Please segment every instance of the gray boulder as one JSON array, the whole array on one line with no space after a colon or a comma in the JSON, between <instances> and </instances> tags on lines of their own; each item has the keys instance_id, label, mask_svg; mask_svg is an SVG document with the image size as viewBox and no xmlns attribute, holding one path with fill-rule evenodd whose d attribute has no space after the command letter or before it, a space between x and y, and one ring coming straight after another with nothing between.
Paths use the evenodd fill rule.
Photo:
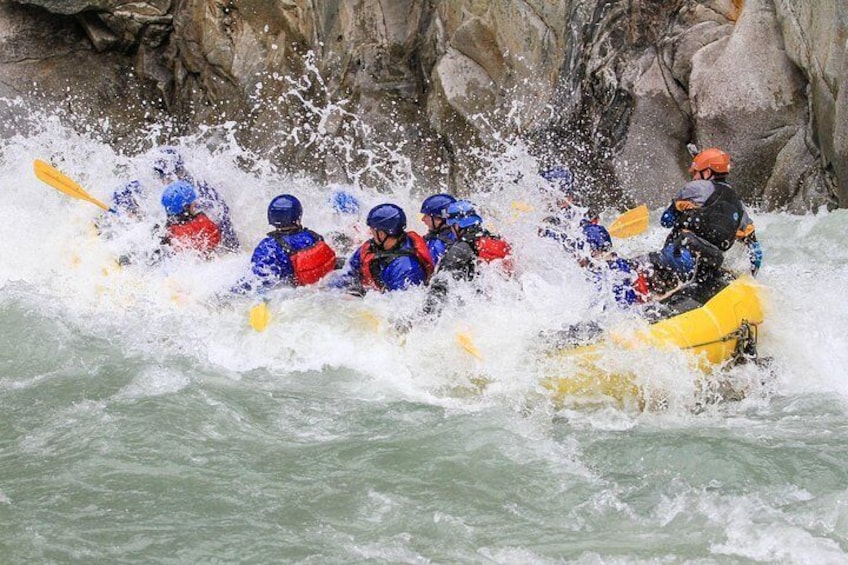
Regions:
<instances>
[{"instance_id":1,"label":"gray boulder","mask_svg":"<svg viewBox=\"0 0 848 565\"><path fill-rule=\"evenodd\" d=\"M747 201L766 207L804 210L823 205L844 205L848 196L848 99L845 86L848 6L840 0L711 0L606 0L551 2L540 0L419 0L263 1L212 3L205 1L16 0L29 9L2 7L0 25L17 32L5 35L5 92L26 93L35 76L49 94L69 85L90 105L86 113L108 116L127 133L152 117L126 108L163 108L184 133L204 124L230 123L243 145L293 170L309 171L327 180L363 182L376 187L498 188L498 181L486 175L510 147L526 146L542 167L557 162L573 166L599 202L663 204L686 177L688 142L725 148L735 158L732 179ZM62 31L44 35L37 29L49 23ZM15 56L16 50L37 52L25 60Z\"/></svg>"}]
</instances>

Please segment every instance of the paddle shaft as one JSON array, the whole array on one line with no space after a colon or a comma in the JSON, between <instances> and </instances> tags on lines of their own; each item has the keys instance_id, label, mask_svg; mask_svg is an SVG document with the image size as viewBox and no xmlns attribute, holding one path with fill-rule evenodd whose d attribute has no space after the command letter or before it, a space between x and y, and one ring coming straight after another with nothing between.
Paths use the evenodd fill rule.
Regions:
<instances>
[{"instance_id":1,"label":"paddle shaft","mask_svg":"<svg viewBox=\"0 0 848 565\"><path fill-rule=\"evenodd\" d=\"M69 196L92 203L105 211L113 213L118 213L114 209L89 194L77 183L59 171L47 162L40 160L35 160L34 165L35 174L38 179L59 191Z\"/></svg>"}]
</instances>

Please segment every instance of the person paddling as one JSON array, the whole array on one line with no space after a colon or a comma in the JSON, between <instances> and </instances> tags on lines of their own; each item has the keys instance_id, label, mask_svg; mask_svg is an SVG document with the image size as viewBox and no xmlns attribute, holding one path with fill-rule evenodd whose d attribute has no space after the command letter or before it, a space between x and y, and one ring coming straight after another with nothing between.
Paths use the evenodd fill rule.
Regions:
<instances>
[{"instance_id":1,"label":"person paddling","mask_svg":"<svg viewBox=\"0 0 848 565\"><path fill-rule=\"evenodd\" d=\"M331 285L339 288L344 288L353 294L361 295L368 291L376 290L380 292L402 290L415 286L427 284L434 270L433 261L426 243L422 237L414 232L406 231L407 222L405 212L395 204L385 203L376 206L369 212L366 223L370 230L372 237L358 248L349 259L342 274Z\"/></svg>"},{"instance_id":2,"label":"person paddling","mask_svg":"<svg viewBox=\"0 0 848 565\"><path fill-rule=\"evenodd\" d=\"M664 244L668 246L679 240L682 233L691 233L723 252L728 250L736 240L747 245L752 274L756 275L762 264L763 255L761 247L756 237L754 225L741 200L727 180L731 167L731 156L719 148L708 148L694 155L689 171L693 179L679 191L661 217L661 226L672 229Z\"/></svg>"},{"instance_id":3,"label":"person paddling","mask_svg":"<svg viewBox=\"0 0 848 565\"><path fill-rule=\"evenodd\" d=\"M576 181L570 169L564 166L555 166L541 172L540 176L547 181L547 189L544 191L549 198L548 207L550 214L543 219L538 231L539 236L552 239L560 243L569 253L573 253L577 248L585 243L582 228L588 225L597 224L599 220L598 216L587 208L583 208L577 193Z\"/></svg>"},{"instance_id":4,"label":"person paddling","mask_svg":"<svg viewBox=\"0 0 848 565\"><path fill-rule=\"evenodd\" d=\"M316 283L336 268L336 254L321 235L301 225L303 207L298 198L290 194L281 194L270 201L267 211L268 223L275 228L256 246L251 258L252 273L255 280L242 282L241 289L250 290L254 288L267 289L277 286L304 286Z\"/></svg>"},{"instance_id":5,"label":"person paddling","mask_svg":"<svg viewBox=\"0 0 848 565\"><path fill-rule=\"evenodd\" d=\"M671 229L661 250L650 254L640 267L647 276L652 291L657 299L664 302L679 302L684 305L677 310L692 308L705 303L726 285L725 274L721 269L726 251L739 239L748 246L752 274L756 274L762 263L762 250L756 238L753 224L739 197L727 181L731 166L730 155L718 148L710 148L695 154L689 171L693 178L675 196L661 218L661 225Z\"/></svg>"},{"instance_id":6,"label":"person paddling","mask_svg":"<svg viewBox=\"0 0 848 565\"><path fill-rule=\"evenodd\" d=\"M513 267L511 256L512 252L510 244L498 235L494 234L483 228L483 220L472 203L466 200L459 200L450 204L444 211L444 217L448 226L452 229L456 239L446 251L439 265L436 275L433 279L424 308L425 313L436 314L440 312L451 280L460 281L472 281L479 275L481 264L491 264L499 266L505 274L511 274Z\"/></svg>"},{"instance_id":7,"label":"person paddling","mask_svg":"<svg viewBox=\"0 0 848 565\"><path fill-rule=\"evenodd\" d=\"M589 223L582 227L583 236L575 252L580 266L586 269L599 291L611 290L612 295L619 306L626 308L646 301L648 297L647 283L644 276L640 276L629 262L613 251L612 239L608 231L602 225Z\"/></svg>"},{"instance_id":8,"label":"person paddling","mask_svg":"<svg viewBox=\"0 0 848 565\"><path fill-rule=\"evenodd\" d=\"M177 148L170 146L161 146L152 151L154 157L152 172L159 186L165 187L177 181L183 181L191 186L197 195L196 210L204 212L221 230L221 246L223 250L233 252L238 251L239 241L231 222L229 207L216 189L205 181L192 176L187 169L183 158ZM112 195L112 206L119 214L114 217L107 215L98 222L101 228L107 231L115 218L134 220L141 220L144 216L143 202L145 193L149 193L152 189L139 179L135 179L118 188Z\"/></svg>"},{"instance_id":9,"label":"person paddling","mask_svg":"<svg viewBox=\"0 0 848 565\"><path fill-rule=\"evenodd\" d=\"M213 222L206 214L197 210L197 195L193 187L185 181L177 181L167 186L162 195L161 201L167 216L161 243L176 252L193 251L208 259L218 249L221 242L221 232L219 226Z\"/></svg>"},{"instance_id":10,"label":"person paddling","mask_svg":"<svg viewBox=\"0 0 848 565\"><path fill-rule=\"evenodd\" d=\"M427 244L434 262L437 265L447 249L456 239L456 235L448 224L445 218L445 209L456 200L452 195L441 193L430 196L423 201L420 211L423 223L427 226L428 232L423 237Z\"/></svg>"},{"instance_id":11,"label":"person paddling","mask_svg":"<svg viewBox=\"0 0 848 565\"><path fill-rule=\"evenodd\" d=\"M332 246L339 254L348 255L354 251L355 247L364 238L365 228L361 222L360 209L361 205L359 200L349 189L341 188L336 188L329 196L327 200L333 212L333 231L328 233L326 239L331 242ZM344 260L339 258L341 264L337 264L338 268L343 268Z\"/></svg>"}]
</instances>

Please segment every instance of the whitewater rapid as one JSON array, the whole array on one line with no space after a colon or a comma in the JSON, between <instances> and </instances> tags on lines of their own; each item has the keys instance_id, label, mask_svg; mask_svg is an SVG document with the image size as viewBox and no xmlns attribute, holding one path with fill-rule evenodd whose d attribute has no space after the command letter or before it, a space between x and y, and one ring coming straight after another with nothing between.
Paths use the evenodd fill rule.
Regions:
<instances>
[{"instance_id":1,"label":"whitewater rapid","mask_svg":"<svg viewBox=\"0 0 848 565\"><path fill-rule=\"evenodd\" d=\"M249 561L516 562L843 562L848 552L848 510L845 500L848 376L848 256L845 211L793 215L753 211L766 259L757 280L766 290L765 322L760 331L760 354L771 359L768 369L747 365L729 373L752 387L743 401L699 406L699 374L682 355L655 352L635 366L641 385L665 390L663 409L644 413L616 406L556 407L539 384L552 370L539 332L590 319L606 325L640 322L599 302L596 289L558 246L535 233L540 218L538 164L519 147L504 157L486 189L467 195L483 209L489 225L513 243L518 267L514 281L487 275L483 292L458 289L458 299L435 321L419 314L426 290L354 298L321 287L276 291L269 296L273 321L264 333L251 330L246 313L256 300L227 292L249 268L250 252L266 232L265 209L273 195L293 192L304 202L304 224L322 234L355 227L363 218L340 219L326 202L333 188L256 158L228 139L174 138L191 172L216 187L229 204L243 250L211 262L179 257L154 267L114 263L125 248L149 241L149 223L109 241L96 235L97 208L59 193L33 176L33 160L45 158L99 199L130 179L150 179L151 154L122 155L95 138L47 121L45 129L2 141L0 148L0 346L4 350L0 388L5 414L0 510L10 516L1 542L12 543L11 562L133 559L143 562ZM425 230L416 213L423 197L437 190L409 183L389 194L347 185L366 209L385 200L404 206L413 230ZM649 233L615 243L623 256L657 250L664 237L654 213ZM480 356L471 355L456 339L468 335ZM744 251L736 248L729 262L744 269ZM144 202L152 216L159 212L155 195ZM397 332L398 322L412 322L409 332ZM534 210L512 206L527 201Z\"/></svg>"},{"instance_id":2,"label":"whitewater rapid","mask_svg":"<svg viewBox=\"0 0 848 565\"><path fill-rule=\"evenodd\" d=\"M114 261L127 247L150 245L150 223L130 227L127 234L107 242L97 236L93 226L101 212L94 206L62 194L33 177L32 162L45 157L94 195L107 201L113 190L133 178L152 183L152 154L118 155L107 146L65 130L7 141L3 148L1 237L4 247L0 281L6 292L46 315L57 315L83 333L123 340L127 351L140 351L159 360L183 354L236 374L262 366L292 373L343 365L410 392L427 395L436 386L453 386L456 375L483 373L506 395L527 393L539 379L532 366L540 354L539 333L600 316L610 324L624 315L601 311L594 289L558 246L535 235L544 207L516 208L512 203L540 200L539 179L528 169L520 181L503 182L496 191L469 195L487 214L488 223L514 243L518 280L506 282L491 275L486 294L467 292L463 304L435 321L419 315L424 290L354 299L333 290L313 288L271 293L272 323L268 331L258 334L248 327L246 313L255 301L228 292L248 270L251 248L266 234L265 209L270 198L282 192L295 193L305 204L304 224L323 234L345 229L355 236L365 233L361 217L339 217L328 204L329 193L340 186L320 186L305 177L281 175L271 164L255 161L251 172L238 166L244 152L232 144L212 151L187 139L180 149L191 172L215 186L229 204L242 247L241 253L205 263L194 258L175 258L157 266L135 265L119 268ZM836 242L844 232L842 211L803 216L755 213L767 260L759 280L767 289L767 312L761 340L761 354L774 358L777 387L848 392L840 370L848 360L848 347L843 347L848 308L834 291L846 287L846 250ZM406 209L412 230L425 231L416 210L429 192L421 188L387 195L356 186L345 186L362 201L362 216L372 205L389 200ZM618 251L627 257L659 248L664 232L656 226L643 236L618 242ZM481 353L482 362L456 345L456 334L469 335ZM151 217L161 214L155 194L142 201ZM407 335L396 334L393 322L410 319L413 330ZM736 247L730 263L744 269L743 251ZM679 378L676 374L664 375L661 364L654 378Z\"/></svg>"}]
</instances>

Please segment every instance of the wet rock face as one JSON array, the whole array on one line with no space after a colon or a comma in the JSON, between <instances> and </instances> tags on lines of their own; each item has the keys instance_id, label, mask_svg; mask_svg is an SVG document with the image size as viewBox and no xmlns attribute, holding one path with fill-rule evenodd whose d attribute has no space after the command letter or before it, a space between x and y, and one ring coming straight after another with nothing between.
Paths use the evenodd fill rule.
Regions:
<instances>
[{"instance_id":1,"label":"wet rock face","mask_svg":"<svg viewBox=\"0 0 848 565\"><path fill-rule=\"evenodd\" d=\"M96 131L99 126L104 139L115 142L130 139L140 124L166 118L165 113L161 111L158 91L147 83L136 80L136 76L125 55L117 51L97 52L77 17L52 14L34 7L0 1L0 100L0 135L13 135L39 126L37 118L32 118L32 107L41 105L52 112L60 113L72 123L89 131ZM15 105L14 100L23 97L29 102L25 105Z\"/></svg>"},{"instance_id":2,"label":"wet rock face","mask_svg":"<svg viewBox=\"0 0 848 565\"><path fill-rule=\"evenodd\" d=\"M816 185L823 185L838 197L841 206L848 206L848 6L840 0L823 0L813 3L796 0L775 0L775 9L787 56L802 72L807 84L805 99L809 114L804 138L796 143L809 146L817 166L804 171L798 190L799 197L809 201Z\"/></svg>"},{"instance_id":3,"label":"wet rock face","mask_svg":"<svg viewBox=\"0 0 848 565\"><path fill-rule=\"evenodd\" d=\"M110 75L138 105L154 101L186 127L229 120L238 123L241 142L293 169L309 170L330 180L353 180L389 186L413 177L418 185L462 189L486 182L487 159L476 147L497 155L499 145L520 138L543 165L568 162L598 195L662 206L686 178L686 143L726 148L734 157L732 179L746 200L768 207L804 210L824 204L848 204L848 56L848 6L841 0L609 0L551 2L544 0L393 0L283 0L275 3L262 0L15 0L31 8L0 10L1 42L39 52L25 63L7 55L4 61L6 92L19 91L32 74L33 60L46 67L73 44L75 69L124 68ZM78 80L73 68L55 65L37 78L50 90L51 81ZM46 42L24 22L36 20L64 29ZM97 81L81 81L75 88L99 93ZM100 111L108 114L122 111L107 99Z\"/></svg>"},{"instance_id":4,"label":"wet rock face","mask_svg":"<svg viewBox=\"0 0 848 565\"><path fill-rule=\"evenodd\" d=\"M792 202L803 173L798 167L779 168L779 162L812 164L811 156L804 144L793 143L793 139L804 137L808 119L805 77L786 55L772 0L747 0L729 34L704 46L693 54L689 86L689 95L697 140L701 145L719 142L734 150L734 180L744 194L774 206L784 206Z\"/></svg>"}]
</instances>

